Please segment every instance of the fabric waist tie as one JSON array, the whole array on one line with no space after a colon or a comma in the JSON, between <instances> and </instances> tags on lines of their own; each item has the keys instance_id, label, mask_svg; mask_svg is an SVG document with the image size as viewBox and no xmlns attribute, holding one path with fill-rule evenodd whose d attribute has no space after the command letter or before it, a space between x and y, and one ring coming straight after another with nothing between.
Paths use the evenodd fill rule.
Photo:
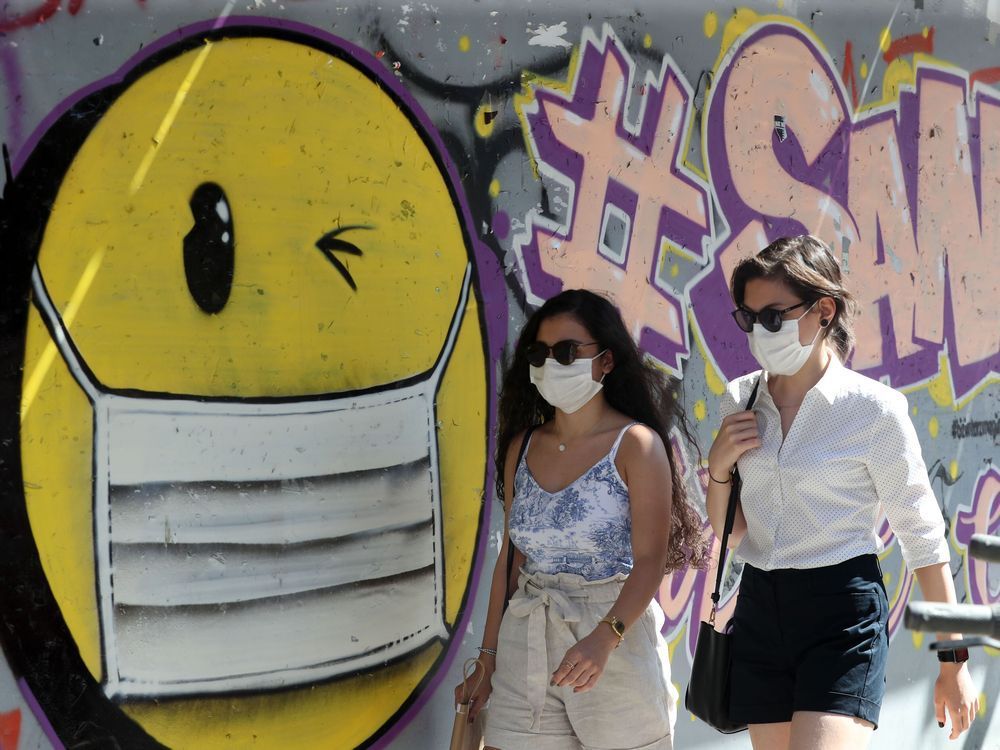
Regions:
<instances>
[{"instance_id":1,"label":"fabric waist tie","mask_svg":"<svg viewBox=\"0 0 1000 750\"><path fill-rule=\"evenodd\" d=\"M527 618L527 660L528 680L526 696L532 710L532 731L538 731L549 678L546 629L550 627L566 630L568 642L573 643L576 639L567 623L580 623L582 610L580 605L585 602L615 602L625 576L591 582L572 574L522 573L518 594L511 599L507 612L514 617Z\"/></svg>"}]
</instances>

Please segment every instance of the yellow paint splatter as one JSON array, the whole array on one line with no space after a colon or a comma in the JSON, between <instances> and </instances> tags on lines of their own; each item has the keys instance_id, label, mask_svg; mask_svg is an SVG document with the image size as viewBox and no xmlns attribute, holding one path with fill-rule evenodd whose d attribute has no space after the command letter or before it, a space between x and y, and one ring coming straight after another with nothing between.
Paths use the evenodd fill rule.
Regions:
<instances>
[{"instance_id":1,"label":"yellow paint splatter","mask_svg":"<svg viewBox=\"0 0 1000 750\"><path fill-rule=\"evenodd\" d=\"M648 32L643 39L643 46L647 49L651 48L652 44L652 37Z\"/></svg>"},{"instance_id":2,"label":"yellow paint splatter","mask_svg":"<svg viewBox=\"0 0 1000 750\"><path fill-rule=\"evenodd\" d=\"M921 632L915 631L911 631L912 640L915 650L919 651L922 650L922 643L925 635Z\"/></svg>"},{"instance_id":3,"label":"yellow paint splatter","mask_svg":"<svg viewBox=\"0 0 1000 750\"><path fill-rule=\"evenodd\" d=\"M777 6L779 10L784 8L784 0L777 0Z\"/></svg>"},{"instance_id":4,"label":"yellow paint splatter","mask_svg":"<svg viewBox=\"0 0 1000 750\"><path fill-rule=\"evenodd\" d=\"M694 405L693 408L694 415L697 421L703 421L707 415L707 408L704 400L697 400Z\"/></svg>"},{"instance_id":5,"label":"yellow paint splatter","mask_svg":"<svg viewBox=\"0 0 1000 750\"><path fill-rule=\"evenodd\" d=\"M482 138L488 138L494 130L498 113L495 106L491 103L486 102L480 105L477 110L474 119L474 128L476 133Z\"/></svg>"},{"instance_id":6,"label":"yellow paint splatter","mask_svg":"<svg viewBox=\"0 0 1000 750\"><path fill-rule=\"evenodd\" d=\"M922 30L922 35L924 38L928 38L929 34L929 27L925 26Z\"/></svg>"},{"instance_id":7,"label":"yellow paint splatter","mask_svg":"<svg viewBox=\"0 0 1000 750\"><path fill-rule=\"evenodd\" d=\"M891 101L898 97L901 86L906 85L914 86L915 78L915 70L907 61L901 58L896 58L887 66L883 76L882 92L884 100Z\"/></svg>"},{"instance_id":8,"label":"yellow paint splatter","mask_svg":"<svg viewBox=\"0 0 1000 750\"><path fill-rule=\"evenodd\" d=\"M498 197L501 189L501 185L498 179L493 179L489 185L488 192L491 198L495 198Z\"/></svg>"},{"instance_id":9,"label":"yellow paint splatter","mask_svg":"<svg viewBox=\"0 0 1000 750\"><path fill-rule=\"evenodd\" d=\"M887 588L891 586L893 577L891 572L887 572L883 574L883 583Z\"/></svg>"},{"instance_id":10,"label":"yellow paint splatter","mask_svg":"<svg viewBox=\"0 0 1000 750\"><path fill-rule=\"evenodd\" d=\"M673 661L674 653L679 644L683 642L687 628L680 628L675 638L668 642L668 655L672 664Z\"/></svg>"},{"instance_id":11,"label":"yellow paint splatter","mask_svg":"<svg viewBox=\"0 0 1000 750\"><path fill-rule=\"evenodd\" d=\"M727 22L723 30L721 48L724 51L730 48L735 41L740 36L760 20L760 16L752 10L747 8L740 8L734 12L732 17Z\"/></svg>"},{"instance_id":12,"label":"yellow paint splatter","mask_svg":"<svg viewBox=\"0 0 1000 750\"><path fill-rule=\"evenodd\" d=\"M950 377L949 365L946 357L942 356L939 359L939 374L928 382L927 390L933 401L940 407L948 407L953 405L953 389Z\"/></svg>"},{"instance_id":13,"label":"yellow paint splatter","mask_svg":"<svg viewBox=\"0 0 1000 750\"><path fill-rule=\"evenodd\" d=\"M458 43L459 50L462 52L468 52L471 47L471 43L469 37L466 35L464 35L459 38Z\"/></svg>"},{"instance_id":14,"label":"yellow paint splatter","mask_svg":"<svg viewBox=\"0 0 1000 750\"><path fill-rule=\"evenodd\" d=\"M670 269L670 274L672 278L676 278L679 274L680 270L679 266L675 263L672 263Z\"/></svg>"},{"instance_id":15,"label":"yellow paint splatter","mask_svg":"<svg viewBox=\"0 0 1000 750\"><path fill-rule=\"evenodd\" d=\"M985 717L987 710L987 697L985 692L981 692L979 698L979 709L977 713L977 717Z\"/></svg>"},{"instance_id":16,"label":"yellow paint splatter","mask_svg":"<svg viewBox=\"0 0 1000 750\"><path fill-rule=\"evenodd\" d=\"M915 418L918 414L918 406L915 405L911 407L911 415Z\"/></svg>"},{"instance_id":17,"label":"yellow paint splatter","mask_svg":"<svg viewBox=\"0 0 1000 750\"><path fill-rule=\"evenodd\" d=\"M717 438L719 430L715 429L711 433L713 441L714 440Z\"/></svg>"},{"instance_id":18,"label":"yellow paint splatter","mask_svg":"<svg viewBox=\"0 0 1000 750\"><path fill-rule=\"evenodd\" d=\"M712 38L715 34L718 28L718 15L713 11L706 13L703 26L705 35L708 38Z\"/></svg>"},{"instance_id":19,"label":"yellow paint splatter","mask_svg":"<svg viewBox=\"0 0 1000 750\"><path fill-rule=\"evenodd\" d=\"M860 78L863 80L867 80L868 72L868 66L866 61L862 61L860 68Z\"/></svg>"},{"instance_id":20,"label":"yellow paint splatter","mask_svg":"<svg viewBox=\"0 0 1000 750\"><path fill-rule=\"evenodd\" d=\"M957 460L952 460L950 464L950 474L952 479L957 479L959 474L959 465Z\"/></svg>"},{"instance_id":21,"label":"yellow paint splatter","mask_svg":"<svg viewBox=\"0 0 1000 750\"><path fill-rule=\"evenodd\" d=\"M939 434L940 427L938 418L935 416L929 420L928 425L928 430L932 438L937 438Z\"/></svg>"},{"instance_id":22,"label":"yellow paint splatter","mask_svg":"<svg viewBox=\"0 0 1000 750\"><path fill-rule=\"evenodd\" d=\"M724 380L717 371L710 361L705 361L705 377L706 383L710 391L716 396L720 396L725 392L726 384Z\"/></svg>"},{"instance_id":23,"label":"yellow paint splatter","mask_svg":"<svg viewBox=\"0 0 1000 750\"><path fill-rule=\"evenodd\" d=\"M892 41L891 31L889 27L885 27L881 34L879 43L881 51L884 53L888 51Z\"/></svg>"}]
</instances>

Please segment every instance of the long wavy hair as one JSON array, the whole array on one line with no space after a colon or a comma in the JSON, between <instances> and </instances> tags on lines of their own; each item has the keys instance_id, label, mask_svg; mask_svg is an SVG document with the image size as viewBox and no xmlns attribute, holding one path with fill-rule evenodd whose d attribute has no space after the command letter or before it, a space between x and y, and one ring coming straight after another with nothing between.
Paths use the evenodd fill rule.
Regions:
<instances>
[{"instance_id":1,"label":"long wavy hair","mask_svg":"<svg viewBox=\"0 0 1000 750\"><path fill-rule=\"evenodd\" d=\"M603 394L611 407L654 430L661 438L666 448L672 475L672 511L670 541L666 569L672 571L688 565L701 566L705 563L706 546L700 517L690 504L685 479L678 471L670 441L670 430L675 427L690 445L698 450L681 404L679 382L654 365L638 348L626 328L618 309L607 299L590 291L577 289L564 291L548 300L531 315L522 329L503 375L498 409L499 417L497 448L495 459L497 497L504 499L504 472L506 456L513 439L530 426L540 424L553 418L556 410L544 400L530 381L526 347L536 341L540 324L547 318L564 314L571 315L585 327L602 350L606 349L613 354L614 368L603 380Z\"/></svg>"}]
</instances>

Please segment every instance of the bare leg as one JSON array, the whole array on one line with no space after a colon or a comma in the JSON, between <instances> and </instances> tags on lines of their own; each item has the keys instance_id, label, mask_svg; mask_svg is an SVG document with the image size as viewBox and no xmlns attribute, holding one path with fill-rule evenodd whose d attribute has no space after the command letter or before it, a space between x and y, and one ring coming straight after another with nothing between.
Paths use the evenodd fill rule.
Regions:
<instances>
[{"instance_id":1,"label":"bare leg","mask_svg":"<svg viewBox=\"0 0 1000 750\"><path fill-rule=\"evenodd\" d=\"M863 750L868 747L872 737L874 726L869 722L856 717L830 713L806 711L798 711L793 714L791 725L790 750Z\"/></svg>"},{"instance_id":2,"label":"bare leg","mask_svg":"<svg viewBox=\"0 0 1000 750\"><path fill-rule=\"evenodd\" d=\"M750 737L754 750L788 750L792 726L791 722L778 722L780 723L749 724Z\"/></svg>"}]
</instances>

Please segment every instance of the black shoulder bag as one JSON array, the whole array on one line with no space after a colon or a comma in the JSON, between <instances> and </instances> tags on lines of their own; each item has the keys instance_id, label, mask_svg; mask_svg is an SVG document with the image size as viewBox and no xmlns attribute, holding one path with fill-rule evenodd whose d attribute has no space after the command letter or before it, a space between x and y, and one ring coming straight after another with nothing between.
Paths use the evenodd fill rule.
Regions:
<instances>
[{"instance_id":1,"label":"black shoulder bag","mask_svg":"<svg viewBox=\"0 0 1000 750\"><path fill-rule=\"evenodd\" d=\"M513 572L514 552L514 546L512 541L509 537L509 526L508 529L508 553L506 569L506 595L502 612L506 611L512 593L511 588L511 577ZM522 442L520 448L517 461L515 465L515 475L525 455L530 438L537 425L532 425L526 431ZM505 519L505 526L508 522Z\"/></svg>"},{"instance_id":2,"label":"black shoulder bag","mask_svg":"<svg viewBox=\"0 0 1000 750\"><path fill-rule=\"evenodd\" d=\"M732 483L719 556L715 587L711 597L713 603L709 621L701 622L688 685L685 696L685 706L692 714L722 733L729 734L747 730L747 725L729 720L730 681L731 677L730 634L731 621L724 632L715 631L715 621L729 537L734 523L736 509L740 498L741 481L738 468L734 468L731 479ZM750 395L745 410L751 409L755 401L760 382L759 378Z\"/></svg>"}]
</instances>

